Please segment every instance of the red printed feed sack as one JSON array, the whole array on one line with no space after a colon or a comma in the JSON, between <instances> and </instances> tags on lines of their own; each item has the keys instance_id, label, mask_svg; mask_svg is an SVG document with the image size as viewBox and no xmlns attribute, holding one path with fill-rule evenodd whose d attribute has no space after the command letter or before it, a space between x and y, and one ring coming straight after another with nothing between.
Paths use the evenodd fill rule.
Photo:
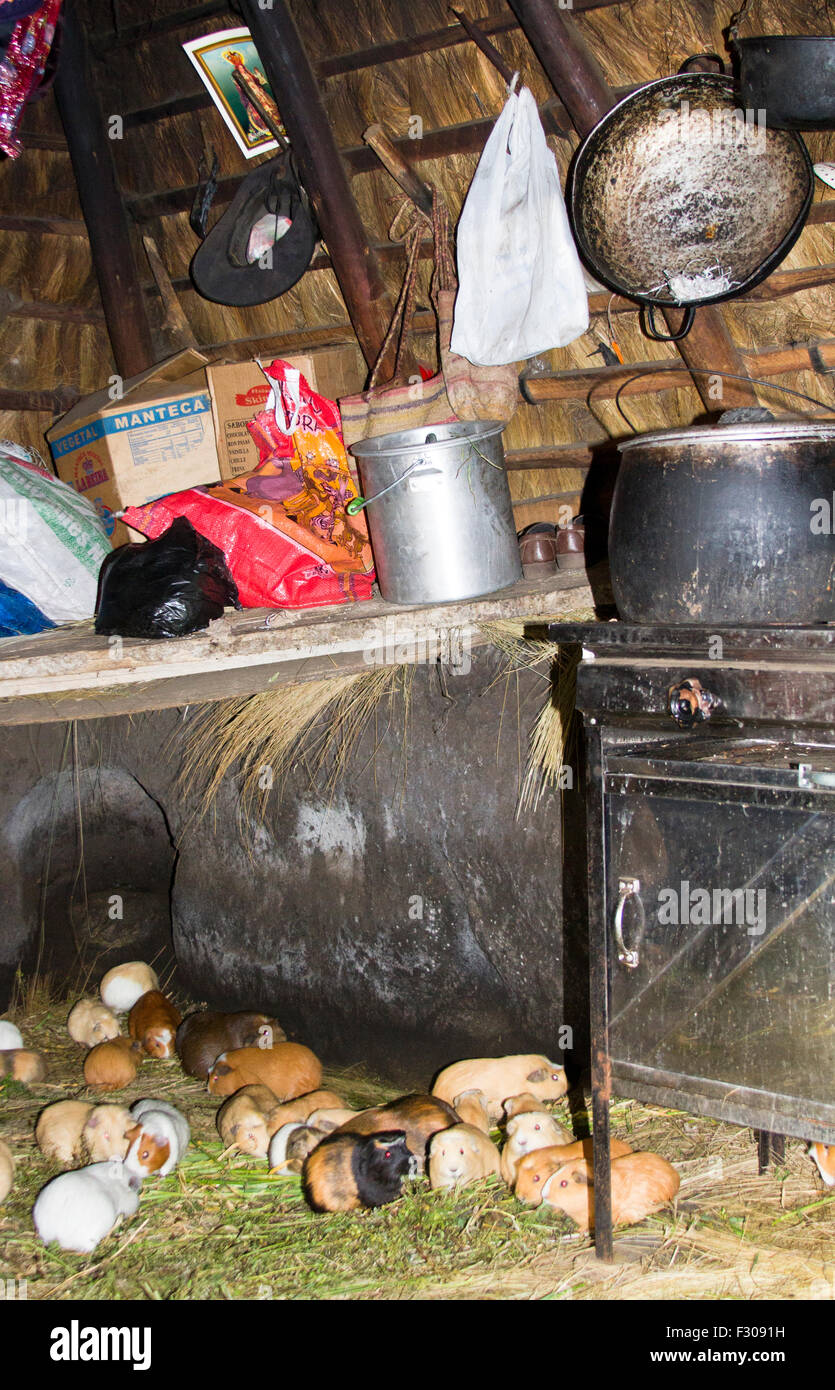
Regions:
<instances>
[{"instance_id":1,"label":"red printed feed sack","mask_svg":"<svg viewBox=\"0 0 835 1390\"><path fill-rule=\"evenodd\" d=\"M345 507L358 493L348 467L337 406L314 392L297 370L278 360L266 370L274 389L268 405L248 426L257 445L261 461L254 471L212 486L189 489L124 512L125 523L153 539L162 534L177 516L187 516L196 530L222 549L244 607L316 607L370 598L374 576L373 563L364 516L349 517Z\"/></svg>"}]
</instances>

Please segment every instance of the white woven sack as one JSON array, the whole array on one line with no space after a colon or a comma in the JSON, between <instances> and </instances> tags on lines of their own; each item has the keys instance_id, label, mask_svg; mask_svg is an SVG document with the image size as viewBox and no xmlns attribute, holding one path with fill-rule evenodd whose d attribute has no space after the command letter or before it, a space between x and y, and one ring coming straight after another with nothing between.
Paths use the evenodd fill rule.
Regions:
<instances>
[{"instance_id":1,"label":"white woven sack","mask_svg":"<svg viewBox=\"0 0 835 1390\"><path fill-rule=\"evenodd\" d=\"M488 139L467 195L457 229L458 290L451 341L452 350L479 366L507 364L571 342L588 328L588 297L563 198L558 167L546 140L535 101L528 88L511 94Z\"/></svg>"},{"instance_id":2,"label":"white woven sack","mask_svg":"<svg viewBox=\"0 0 835 1390\"><path fill-rule=\"evenodd\" d=\"M103 522L90 502L78 494L75 489L32 464L27 449L2 441L0 445L0 579L22 593L50 619L57 623L90 617L94 614L99 568L111 549Z\"/></svg>"}]
</instances>

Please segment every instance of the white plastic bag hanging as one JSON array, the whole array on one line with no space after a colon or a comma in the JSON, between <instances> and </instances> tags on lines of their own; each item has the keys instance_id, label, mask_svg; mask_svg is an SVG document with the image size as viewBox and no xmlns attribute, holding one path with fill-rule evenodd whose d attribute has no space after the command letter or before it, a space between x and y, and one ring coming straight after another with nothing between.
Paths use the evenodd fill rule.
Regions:
<instances>
[{"instance_id":1,"label":"white plastic bag hanging","mask_svg":"<svg viewBox=\"0 0 835 1390\"><path fill-rule=\"evenodd\" d=\"M451 342L452 350L477 365L507 364L571 342L588 328L588 297L563 198L558 167L546 141L535 100L525 86L518 94L512 92L488 139L466 198L457 229L458 289Z\"/></svg>"}]
</instances>

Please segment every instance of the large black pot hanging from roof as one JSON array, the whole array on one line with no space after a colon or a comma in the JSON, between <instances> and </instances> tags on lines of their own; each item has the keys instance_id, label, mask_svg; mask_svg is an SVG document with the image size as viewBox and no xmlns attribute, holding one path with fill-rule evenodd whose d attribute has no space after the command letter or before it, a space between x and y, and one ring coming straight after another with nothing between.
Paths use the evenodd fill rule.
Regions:
<instances>
[{"instance_id":1,"label":"large black pot hanging from roof","mask_svg":"<svg viewBox=\"0 0 835 1390\"><path fill-rule=\"evenodd\" d=\"M779 129L810 130L835 129L835 35L758 35L739 39L739 28L748 10L750 0L743 0L741 7L731 20L728 32L730 47L737 64L739 96L742 106L765 114L766 124Z\"/></svg>"},{"instance_id":2,"label":"large black pot hanging from roof","mask_svg":"<svg viewBox=\"0 0 835 1390\"><path fill-rule=\"evenodd\" d=\"M654 330L653 306L682 306L688 309L679 337L690 327L695 306L723 301L745 293L766 278L786 256L802 230L813 194L813 169L803 141L796 133L763 127L736 106L732 78L711 73L683 73L648 84L620 101L592 130L575 155L569 191L569 209L579 253L596 278L617 293L650 307L645 327L650 337L669 337Z\"/></svg>"}]
</instances>

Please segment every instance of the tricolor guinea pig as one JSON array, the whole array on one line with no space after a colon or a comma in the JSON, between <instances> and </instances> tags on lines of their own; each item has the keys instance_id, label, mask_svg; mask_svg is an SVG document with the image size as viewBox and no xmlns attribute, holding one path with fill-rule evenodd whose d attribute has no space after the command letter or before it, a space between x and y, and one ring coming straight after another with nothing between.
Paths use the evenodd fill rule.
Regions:
<instances>
[{"instance_id":1,"label":"tricolor guinea pig","mask_svg":"<svg viewBox=\"0 0 835 1390\"><path fill-rule=\"evenodd\" d=\"M7 1076L27 1086L43 1080L47 1073L45 1058L39 1051L17 1048L0 1051L0 1077Z\"/></svg>"},{"instance_id":2,"label":"tricolor guinea pig","mask_svg":"<svg viewBox=\"0 0 835 1390\"><path fill-rule=\"evenodd\" d=\"M90 1253L122 1216L132 1215L138 1207L141 1180L127 1172L121 1160L111 1160L64 1173L53 1179L38 1193L33 1210L33 1222L40 1239L46 1244L56 1241L64 1249L79 1253Z\"/></svg>"},{"instance_id":3,"label":"tricolor guinea pig","mask_svg":"<svg viewBox=\"0 0 835 1390\"><path fill-rule=\"evenodd\" d=\"M371 1134L377 1132L403 1131L405 1135L407 1147L417 1160L417 1173L424 1173L428 1142L435 1133L459 1122L459 1116L449 1104L431 1095L417 1093L402 1097L383 1105L362 1111L343 1125L335 1133Z\"/></svg>"},{"instance_id":4,"label":"tricolor guinea pig","mask_svg":"<svg viewBox=\"0 0 835 1390\"><path fill-rule=\"evenodd\" d=\"M453 1106L462 1123L470 1124L488 1134L491 1127L487 1100L483 1092L477 1089L469 1089L453 1098Z\"/></svg>"},{"instance_id":5,"label":"tricolor guinea pig","mask_svg":"<svg viewBox=\"0 0 835 1390\"><path fill-rule=\"evenodd\" d=\"M206 1080L214 1063L221 1054L239 1048L255 1046L264 1049L286 1040L286 1035L276 1019L260 1012L243 1011L235 1013L202 1012L189 1015L179 1026L176 1036L176 1050L186 1074Z\"/></svg>"},{"instance_id":6,"label":"tricolor guinea pig","mask_svg":"<svg viewBox=\"0 0 835 1390\"><path fill-rule=\"evenodd\" d=\"M547 1112L526 1110L513 1116L508 1122L506 1128L506 1142L502 1150L501 1163L501 1174L508 1185L514 1186L518 1162L526 1154L536 1149L571 1144L573 1136L559 1125Z\"/></svg>"},{"instance_id":7,"label":"tricolor guinea pig","mask_svg":"<svg viewBox=\"0 0 835 1390\"><path fill-rule=\"evenodd\" d=\"M190 1138L190 1127L186 1119L175 1107L162 1100L147 1098L134 1103L130 1110L135 1122L127 1131L129 1147L124 1162L126 1171L143 1179L155 1174L165 1177L173 1170L187 1149Z\"/></svg>"},{"instance_id":8,"label":"tricolor guinea pig","mask_svg":"<svg viewBox=\"0 0 835 1390\"><path fill-rule=\"evenodd\" d=\"M674 1167L658 1155L646 1152L634 1152L611 1161L612 1222L614 1226L636 1224L671 1201L679 1190L680 1178ZM582 1159L558 1167L544 1184L543 1201L553 1208L563 1211L573 1219L581 1230L588 1231L594 1227L594 1188L592 1163Z\"/></svg>"},{"instance_id":9,"label":"tricolor guinea pig","mask_svg":"<svg viewBox=\"0 0 835 1390\"><path fill-rule=\"evenodd\" d=\"M14 1173L14 1159L10 1148L4 1141L0 1140L0 1203L5 1200L13 1185Z\"/></svg>"},{"instance_id":10,"label":"tricolor guinea pig","mask_svg":"<svg viewBox=\"0 0 835 1390\"><path fill-rule=\"evenodd\" d=\"M159 990L159 981L156 974L150 966L140 960L124 963L109 970L103 977L100 984L100 992L103 1003L112 1010L118 1013L128 1012L144 993Z\"/></svg>"},{"instance_id":11,"label":"tricolor guinea pig","mask_svg":"<svg viewBox=\"0 0 835 1390\"><path fill-rule=\"evenodd\" d=\"M67 1022L68 1031L71 1038L89 1048L100 1042L110 1040L120 1035L119 1023L110 1009L102 1003L94 999L85 998L79 1001L70 1012Z\"/></svg>"},{"instance_id":12,"label":"tricolor guinea pig","mask_svg":"<svg viewBox=\"0 0 835 1390\"><path fill-rule=\"evenodd\" d=\"M270 1138L266 1119L276 1107L276 1097L268 1087L261 1085L249 1085L236 1092L221 1104L216 1116L216 1126L226 1149L234 1144L240 1152L256 1157L267 1157Z\"/></svg>"},{"instance_id":13,"label":"tricolor guinea pig","mask_svg":"<svg viewBox=\"0 0 835 1390\"><path fill-rule=\"evenodd\" d=\"M283 1125L291 1122L305 1122L315 1110L326 1108L344 1108L344 1101L335 1093L325 1090L317 1090L304 1093L287 1102L276 1105L268 1117L268 1128L271 1136ZM346 1114L345 1119L349 1118Z\"/></svg>"},{"instance_id":14,"label":"tricolor guinea pig","mask_svg":"<svg viewBox=\"0 0 835 1390\"><path fill-rule=\"evenodd\" d=\"M143 1054L141 1046L130 1037L122 1035L114 1039L98 1044L89 1050L84 1061L84 1076L88 1086L98 1090L109 1091L121 1089L129 1085L135 1079Z\"/></svg>"},{"instance_id":15,"label":"tricolor guinea pig","mask_svg":"<svg viewBox=\"0 0 835 1390\"><path fill-rule=\"evenodd\" d=\"M130 1036L141 1045L146 1054L155 1059L166 1059L175 1056L175 1037L182 1018L180 1013L170 1000L158 990L151 990L142 995L130 1010L128 1022Z\"/></svg>"},{"instance_id":16,"label":"tricolor guinea pig","mask_svg":"<svg viewBox=\"0 0 835 1390\"><path fill-rule=\"evenodd\" d=\"M809 1146L808 1153L815 1163L825 1184L830 1187L835 1185L835 1146L829 1146L813 1141Z\"/></svg>"},{"instance_id":17,"label":"tricolor guinea pig","mask_svg":"<svg viewBox=\"0 0 835 1390\"><path fill-rule=\"evenodd\" d=\"M593 1142L590 1136L570 1143L537 1149L521 1157L517 1163L513 1194L520 1200L538 1206L543 1200L543 1188L557 1168L574 1161L586 1160L591 1165L593 1161ZM629 1145L613 1137L610 1141L610 1154L612 1159L630 1154L632 1150Z\"/></svg>"},{"instance_id":18,"label":"tricolor guinea pig","mask_svg":"<svg viewBox=\"0 0 835 1390\"><path fill-rule=\"evenodd\" d=\"M7 1020L0 1019L0 1050L6 1051L20 1049L24 1048L24 1041L22 1035L16 1025Z\"/></svg>"},{"instance_id":19,"label":"tricolor guinea pig","mask_svg":"<svg viewBox=\"0 0 835 1390\"><path fill-rule=\"evenodd\" d=\"M430 1141L428 1168L431 1188L450 1188L466 1185L500 1173L500 1152L483 1130L467 1123L461 1123L435 1133Z\"/></svg>"},{"instance_id":20,"label":"tricolor guinea pig","mask_svg":"<svg viewBox=\"0 0 835 1390\"><path fill-rule=\"evenodd\" d=\"M305 1160L302 1172L303 1190L310 1205L317 1211L347 1211L380 1206L400 1197L404 1178L416 1172L416 1159L407 1146L405 1134L401 1131L361 1134L336 1131L322 1139Z\"/></svg>"},{"instance_id":21,"label":"tricolor guinea pig","mask_svg":"<svg viewBox=\"0 0 835 1390\"><path fill-rule=\"evenodd\" d=\"M255 1047L236 1049L223 1054L215 1061L208 1078L208 1090L212 1095L229 1096L246 1085L262 1084L272 1090L280 1103L313 1090L318 1086L322 1076L322 1064L311 1050L302 1044L283 1042L268 1050Z\"/></svg>"},{"instance_id":22,"label":"tricolor guinea pig","mask_svg":"<svg viewBox=\"0 0 835 1390\"><path fill-rule=\"evenodd\" d=\"M566 1093L568 1086L564 1068L541 1054L525 1054L490 1058L466 1059L453 1064L440 1072L432 1088L432 1095L451 1103L455 1096L466 1090L479 1089L484 1093L491 1120L498 1120L502 1114L502 1102L509 1097L527 1091L534 1095L541 1103L556 1100Z\"/></svg>"}]
</instances>

